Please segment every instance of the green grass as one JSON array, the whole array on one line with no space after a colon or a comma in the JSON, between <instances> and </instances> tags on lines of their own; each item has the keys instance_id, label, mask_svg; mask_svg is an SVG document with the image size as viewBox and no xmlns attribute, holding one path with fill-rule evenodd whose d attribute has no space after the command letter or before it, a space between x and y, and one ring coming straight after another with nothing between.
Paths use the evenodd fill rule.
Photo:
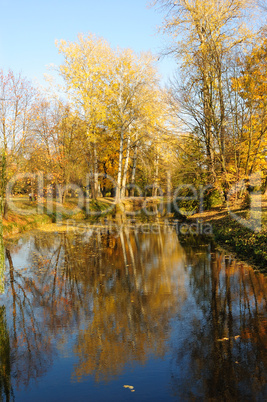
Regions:
<instances>
[{"instance_id":1,"label":"green grass","mask_svg":"<svg viewBox=\"0 0 267 402\"><path fill-rule=\"evenodd\" d=\"M33 215L21 215L10 212L8 215L8 219L3 219L3 233L5 238L36 228L44 224L51 223L51 218L45 214L41 215L37 214Z\"/></svg>"},{"instance_id":2,"label":"green grass","mask_svg":"<svg viewBox=\"0 0 267 402\"><path fill-rule=\"evenodd\" d=\"M12 208L10 208L6 219L3 220L3 225L4 237L7 237L33 229L45 224L53 223L57 222L60 214L63 221L70 219L79 221L88 220L94 220L98 218L100 213L101 216L105 216L105 211L113 205L113 199L90 200L90 210L93 214L87 214L85 205L77 207L77 198L68 198L63 206L54 199L49 207L46 202L42 203L39 203L39 210L37 201L29 201L28 197L24 196L25 197L12 197Z\"/></svg>"},{"instance_id":3,"label":"green grass","mask_svg":"<svg viewBox=\"0 0 267 402\"><path fill-rule=\"evenodd\" d=\"M267 272L267 230L265 222L263 225L262 231L258 233L255 233L249 229L241 225L229 216L226 216L219 219L213 220L211 222L213 226L214 236L216 242L229 248L238 255L239 258L246 260L257 266L262 271ZM239 214L245 216L246 214L244 211ZM263 218L266 222L266 217Z\"/></svg>"}]
</instances>

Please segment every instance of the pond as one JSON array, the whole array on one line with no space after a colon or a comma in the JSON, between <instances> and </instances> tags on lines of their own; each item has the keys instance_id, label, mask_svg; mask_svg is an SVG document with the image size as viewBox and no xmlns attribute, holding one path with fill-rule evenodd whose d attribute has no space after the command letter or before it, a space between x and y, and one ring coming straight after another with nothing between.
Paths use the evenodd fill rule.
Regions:
<instances>
[{"instance_id":1,"label":"pond","mask_svg":"<svg viewBox=\"0 0 267 402\"><path fill-rule=\"evenodd\" d=\"M202 401L263 401L266 397L266 328L267 324L266 299L267 278L229 255L218 251L210 242L186 242L181 244L173 227L159 223L150 230L139 225L122 224L108 229L102 226L90 227L83 231L79 230L58 231L56 225L53 230L32 232L11 243L6 244L6 267L4 288L0 297L0 386L3 400L30 401Z\"/></svg>"}]
</instances>

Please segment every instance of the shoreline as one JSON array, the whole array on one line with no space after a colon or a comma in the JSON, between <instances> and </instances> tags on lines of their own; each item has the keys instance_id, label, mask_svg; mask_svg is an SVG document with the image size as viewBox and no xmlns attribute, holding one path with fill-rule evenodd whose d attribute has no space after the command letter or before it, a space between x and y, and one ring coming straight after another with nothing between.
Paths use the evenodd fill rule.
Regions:
<instances>
[{"instance_id":1,"label":"shoreline","mask_svg":"<svg viewBox=\"0 0 267 402\"><path fill-rule=\"evenodd\" d=\"M211 224L213 229L213 235L212 237L219 246L232 253L236 258L249 264L257 271L267 274L267 228L264 218L262 224L262 229L260 232L256 233L240 224L231 217L226 209L221 209L217 208L200 214L195 214L188 218L188 222L195 222L200 221ZM247 218L249 211L237 209L236 212L240 217Z\"/></svg>"},{"instance_id":2,"label":"shoreline","mask_svg":"<svg viewBox=\"0 0 267 402\"><path fill-rule=\"evenodd\" d=\"M209 237L222 248L232 253L238 259L252 265L254 269L267 274L267 211L263 210L262 231L258 233L253 232L247 228L242 226L231 217L227 209L218 207L202 213L195 214L187 218L185 222L190 225L202 223L211 225L213 234ZM55 212L49 214L45 208L43 214L18 214L9 211L8 220L3 219L3 226L4 240L17 236L31 230L38 229L42 226L55 223ZM136 206L142 200L134 199L124 199L120 205L115 205L112 199L101 199L90 202L90 207L93 212L99 213L108 207L114 205L114 208L106 214L101 217L110 216L119 213L128 212ZM92 215L89 219L83 209L76 210L75 200L68 200L63 210L62 217L63 225L68 219L72 219L76 222L84 222L93 223L97 221L100 216ZM20 200L20 207L23 202L23 207L36 207L37 203L30 203L24 200ZM248 216L248 211L238 209L234 212L245 218ZM155 204L156 200L152 199L147 201ZM56 203L54 203L54 210L56 210ZM120 209L122 205L124 212ZM200 237L204 235L200 234Z\"/></svg>"}]
</instances>

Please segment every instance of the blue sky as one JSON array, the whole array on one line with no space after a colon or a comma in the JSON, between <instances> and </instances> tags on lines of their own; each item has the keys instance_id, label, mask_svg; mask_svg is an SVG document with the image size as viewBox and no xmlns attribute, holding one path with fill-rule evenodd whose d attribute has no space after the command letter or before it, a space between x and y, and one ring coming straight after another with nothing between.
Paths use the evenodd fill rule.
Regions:
<instances>
[{"instance_id":1,"label":"blue sky","mask_svg":"<svg viewBox=\"0 0 267 402\"><path fill-rule=\"evenodd\" d=\"M48 72L46 66L52 64L59 65L62 59L55 46L55 39L62 39L75 41L78 33L84 33L91 32L108 40L112 46L128 47L138 52L150 50L155 53L159 53L165 46L167 38L156 32L163 18L163 14L153 8L147 9L147 0L12 0L0 0L1 11L0 16L0 65L5 71L9 68L16 72L20 72L31 80L44 85L43 74ZM175 64L171 58L166 58L159 62L159 70L163 78L163 83L174 72Z\"/></svg>"}]
</instances>

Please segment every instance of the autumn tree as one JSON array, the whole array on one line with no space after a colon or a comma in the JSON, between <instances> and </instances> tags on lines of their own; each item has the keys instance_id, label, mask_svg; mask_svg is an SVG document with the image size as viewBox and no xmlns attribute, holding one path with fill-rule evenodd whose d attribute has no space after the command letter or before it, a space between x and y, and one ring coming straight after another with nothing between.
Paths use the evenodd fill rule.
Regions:
<instances>
[{"instance_id":1,"label":"autumn tree","mask_svg":"<svg viewBox=\"0 0 267 402\"><path fill-rule=\"evenodd\" d=\"M227 129L228 121L228 100L225 90L229 58L233 51L239 47L251 37L251 32L244 26L244 20L254 3L253 1L237 0L226 0L222 1L214 0L182 0L178 1L166 0L153 2L162 4L168 11L164 24L164 29L174 37L174 44L169 51L174 53L179 60L181 75L172 88L176 106L180 111L185 125L189 126L189 130L199 136L205 148L205 153L209 175L209 182L214 184L218 187L225 198L230 185L228 174L228 162L231 157L227 146L229 133Z\"/></svg>"},{"instance_id":2,"label":"autumn tree","mask_svg":"<svg viewBox=\"0 0 267 402\"><path fill-rule=\"evenodd\" d=\"M130 157L132 156L133 160L133 173L131 179L131 184L134 184L134 177L133 177L139 144L146 138L150 137L150 141L156 125L159 121L162 115L162 111L160 107L163 103L160 98L160 92L158 82L157 72L154 65L154 57L150 54L135 55L131 50L122 50L114 54L114 69L111 77L111 90L109 95L108 124L119 144L119 154L117 180L117 186L116 199L118 203L125 194Z\"/></svg>"},{"instance_id":3,"label":"autumn tree","mask_svg":"<svg viewBox=\"0 0 267 402\"><path fill-rule=\"evenodd\" d=\"M38 94L29 81L28 81L20 75L15 75L11 70L6 74L0 69L0 140L2 152L1 165L1 198L5 217L7 213L6 186L8 181L17 169L20 161L19 159L23 152L23 148L25 140L32 126L32 107L35 100L38 96Z\"/></svg>"},{"instance_id":4,"label":"autumn tree","mask_svg":"<svg viewBox=\"0 0 267 402\"><path fill-rule=\"evenodd\" d=\"M91 34L87 36L79 35L77 42L68 42L61 40L57 45L60 53L64 54L64 63L58 68L61 75L65 80L67 92L72 103L86 124L87 136L87 153L86 157L91 177L91 185L92 197L96 198L98 194L98 138L102 135L105 124L107 108L106 98L109 90L109 78L112 67L110 60L111 50L109 45L106 41Z\"/></svg>"},{"instance_id":5,"label":"autumn tree","mask_svg":"<svg viewBox=\"0 0 267 402\"><path fill-rule=\"evenodd\" d=\"M77 42L69 43L62 41L58 43L59 50L64 56L64 61L59 70L65 81L70 100L86 125L87 133L87 146L84 153L86 158L92 179L91 188L93 199L98 196L98 176L100 165L106 173L108 164L106 158L107 143L118 147L107 154L117 155L117 160L113 165L113 176L117 176L116 195L117 202L126 195L127 182L134 183L136 161L138 150L138 143L146 137L151 143L155 125L161 125L163 104L160 91L154 57L150 53L138 55L128 49L112 49L106 41L91 34L85 36L79 35ZM129 177L129 168L132 159L133 163L132 178Z\"/></svg>"},{"instance_id":6,"label":"autumn tree","mask_svg":"<svg viewBox=\"0 0 267 402\"><path fill-rule=\"evenodd\" d=\"M240 72L238 76L233 78L232 83L233 88L237 91L242 107L242 122L239 124L241 133L240 150L240 158L242 171L245 176L250 175L260 170L266 173L267 167L266 161L267 135L267 103L266 99L267 83L266 77L267 71L267 41L265 37L260 37L257 42L248 55L241 60L239 60Z\"/></svg>"},{"instance_id":7,"label":"autumn tree","mask_svg":"<svg viewBox=\"0 0 267 402\"><path fill-rule=\"evenodd\" d=\"M43 98L36 107L35 112L35 122L31 137L28 137L27 146L28 152L27 165L28 171L35 172L41 171L49 177L50 185L53 189L54 194L56 189L60 196L60 200L64 202L66 193L61 191L62 186L66 187L71 183L85 185L85 181L80 183L80 177L84 176L84 165L82 156L85 137L85 128L84 123L77 114L71 110L70 106L57 99L52 99L48 100Z\"/></svg>"}]
</instances>

